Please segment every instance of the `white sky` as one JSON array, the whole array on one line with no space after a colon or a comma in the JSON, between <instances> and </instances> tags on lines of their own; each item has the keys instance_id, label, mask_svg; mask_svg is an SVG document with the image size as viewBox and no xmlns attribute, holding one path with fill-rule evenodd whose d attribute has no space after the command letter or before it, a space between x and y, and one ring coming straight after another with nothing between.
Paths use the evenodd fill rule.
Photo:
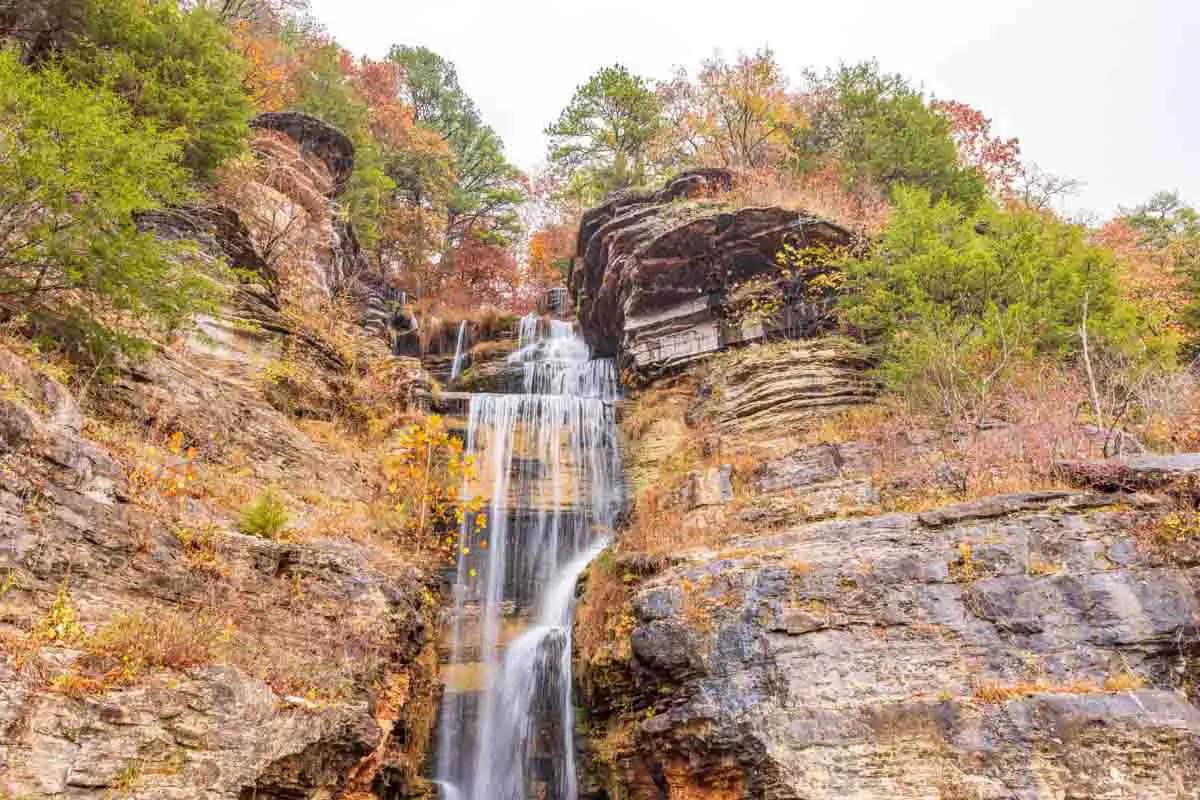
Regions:
<instances>
[{"instance_id":1,"label":"white sky","mask_svg":"<svg viewBox=\"0 0 1200 800\"><path fill-rule=\"evenodd\" d=\"M357 54L381 57L393 43L425 45L457 64L460 81L504 140L513 161L529 171L544 161L546 142L541 132L568 101L575 87L601 66L619 62L650 78L666 77L675 64L692 68L716 50L730 56L769 44L787 74L796 77L805 66L823 67L875 57L886 71L900 72L937 96L965 101L991 117L996 134L1020 137L1024 155L1048 171L1086 181L1085 189L1068 207L1109 217L1119 205L1136 205L1158 189L1178 189L1192 205L1200 201L1200 0L821 0L639 0L511 0L507 3L477 0L311 0L314 12L341 44Z\"/></svg>"}]
</instances>

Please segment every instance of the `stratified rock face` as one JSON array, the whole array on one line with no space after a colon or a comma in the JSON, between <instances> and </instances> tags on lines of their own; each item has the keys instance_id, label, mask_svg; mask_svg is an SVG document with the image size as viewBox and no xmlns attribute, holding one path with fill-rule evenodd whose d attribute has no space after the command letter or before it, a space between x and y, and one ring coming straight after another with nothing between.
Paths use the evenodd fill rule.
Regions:
<instances>
[{"instance_id":1,"label":"stratified rock face","mask_svg":"<svg viewBox=\"0 0 1200 800\"><path fill-rule=\"evenodd\" d=\"M739 439L767 436L787 437L794 434L814 418L850 409L875 399L878 386L867 374L871 366L866 349L840 338L827 337L809 340L791 341L749 347L715 360L699 388L705 412L723 432Z\"/></svg>"},{"instance_id":2,"label":"stratified rock face","mask_svg":"<svg viewBox=\"0 0 1200 800\"><path fill-rule=\"evenodd\" d=\"M583 216L570 286L583 331L597 355L623 355L627 365L648 374L680 366L731 344L757 339L770 332L760 324L732 323L724 312L730 293L749 278L777 272L775 258L784 243L846 245L850 238L847 231L833 223L778 207L734 209L719 198L732 185L731 174L724 170L710 169L682 174L656 193L621 193ZM785 309L778 322L793 334L812 333L820 327L825 317L823 303L797 302Z\"/></svg>"},{"instance_id":3,"label":"stratified rock face","mask_svg":"<svg viewBox=\"0 0 1200 800\"><path fill-rule=\"evenodd\" d=\"M300 145L305 155L312 154L324 162L333 180L332 195L340 194L344 189L354 169L355 148L349 138L337 128L315 117L299 112L270 112L257 115L251 123L251 127L281 132Z\"/></svg>"},{"instance_id":4,"label":"stratified rock face","mask_svg":"<svg viewBox=\"0 0 1200 800\"><path fill-rule=\"evenodd\" d=\"M807 525L731 543L729 551L680 554L669 568L639 584L615 636L627 643L625 659L594 661L577 652L577 668L594 749L584 783L590 797L821 800L836 798L973 798L984 800L1075 798L1189 798L1200 784L1200 711L1195 704L1200 654L1200 562L1156 560L1139 548L1139 526L1154 515L1111 496L1047 492L991 498L922 514L897 514ZM758 480L788 481L779 470Z\"/></svg>"},{"instance_id":5,"label":"stratified rock face","mask_svg":"<svg viewBox=\"0 0 1200 800\"><path fill-rule=\"evenodd\" d=\"M249 231L236 212L226 207L191 206L144 212L138 215L138 226L144 230L152 230L158 238L170 240L185 240L194 241L210 254L223 256L231 267L254 272L273 285L277 277L256 249Z\"/></svg>"},{"instance_id":6,"label":"stratified rock face","mask_svg":"<svg viewBox=\"0 0 1200 800\"><path fill-rule=\"evenodd\" d=\"M130 475L102 447L84 438L80 408L64 387L0 348L0 380L13 390L0 395L0 694L0 797L129 798L140 800L227 800L311 797L314 791L365 791L375 781L390 781L399 793L413 780L420 755L435 701L431 597L424 574L375 545L323 539L304 542L273 541L206 526L201 516L191 529L167 523L157 509L134 501L143 474ZM179 414L160 421L202 441L205 426L250 447L257 440L254 468L297 478L307 459L313 484L334 495L355 492L353 464L322 453L283 417L214 374L197 375L194 366L159 359L107 390L139 407ZM54 681L70 675L122 675L122 662L72 638L33 639L31 630L64 590L83 633L90 635L119 615L165 616L200 644L204 626L220 624L235 645L215 662L177 669L146 668L134 678L79 692L56 688ZM337 695L309 699L287 695L297 685L336 687ZM157 380L170 387L150 401Z\"/></svg>"}]
</instances>

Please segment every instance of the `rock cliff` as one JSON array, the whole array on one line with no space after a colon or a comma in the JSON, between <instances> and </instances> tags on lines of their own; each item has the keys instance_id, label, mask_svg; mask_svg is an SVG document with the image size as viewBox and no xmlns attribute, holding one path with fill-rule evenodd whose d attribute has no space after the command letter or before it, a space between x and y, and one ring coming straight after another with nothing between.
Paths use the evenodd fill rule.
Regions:
<instances>
[{"instance_id":1,"label":"rock cliff","mask_svg":"<svg viewBox=\"0 0 1200 800\"><path fill-rule=\"evenodd\" d=\"M255 178L241 184L242 195L215 197L210 205L144 216L139 223L161 236L196 241L195 257L241 268L225 307L143 361L116 364L103 380L76 375L77 399L42 358L15 338L0 349L0 797L197 798L403 797L416 790L439 692L434 632L439 580L396 548L372 510L382 476L372 448L349 446L351 432L383 428L430 407L430 379L416 359L395 358L371 321L372 299L360 300L355 320L314 319L281 297L281 281L298 281L322 298L362 274L363 259L332 201L353 165L345 137L314 119L287 115L260 119ZM287 530L275 538L240 533L242 510L267 489L280 495L288 511ZM288 238L288 258L271 247Z\"/></svg>"},{"instance_id":2,"label":"rock cliff","mask_svg":"<svg viewBox=\"0 0 1200 800\"><path fill-rule=\"evenodd\" d=\"M683 173L655 193L622 192L583 216L569 285L581 327L598 356L622 355L627 366L647 376L673 369L731 345L764 337L776 326L785 326L795 333L814 333L824 324L826 307L820 298L790 298L778 322L766 326L729 317L730 299L739 285L760 276L773 277L778 271L776 255L785 243L801 246L850 244L850 233L832 222L779 207L739 208L721 198L733 185L728 171L711 169Z\"/></svg>"},{"instance_id":3,"label":"rock cliff","mask_svg":"<svg viewBox=\"0 0 1200 800\"><path fill-rule=\"evenodd\" d=\"M921 499L916 510L887 513L885 464L903 464L905 479L925 469L950 486L959 470L950 445L928 430L905 430L882 445L871 433L876 391L868 352L813 325L773 332L783 341L753 343L723 322L735 282L766 268L787 235L840 244L845 233L828 223L776 209L720 209L708 195L725 185L721 172L683 176L657 195L619 195L585 217L572 282L580 319L595 344L621 354L645 384L627 403L622 426L633 508L613 547L595 562L581 585L574 644L581 738L581 798L813 800L880 797L979 800L1086 798L1192 798L1200 781L1200 547L1196 489L1200 466L1195 455L1060 462L1055 487L956 502L943 496ZM693 344L667 346L683 330Z\"/></svg>"},{"instance_id":4,"label":"rock cliff","mask_svg":"<svg viewBox=\"0 0 1200 800\"><path fill-rule=\"evenodd\" d=\"M608 741L598 772L608 797L744 797L767 798L897 797L1030 798L1073 797L1183 798L1200 777L1200 713L1195 692L1200 618L1196 562L1164 564L1138 546L1139 527L1153 515L1118 496L1046 493L998 498L922 514L898 514L817 524L731 541L725 551L687 553L638 586L629 604L626 645L616 659L582 660L580 678L596 741Z\"/></svg>"}]
</instances>

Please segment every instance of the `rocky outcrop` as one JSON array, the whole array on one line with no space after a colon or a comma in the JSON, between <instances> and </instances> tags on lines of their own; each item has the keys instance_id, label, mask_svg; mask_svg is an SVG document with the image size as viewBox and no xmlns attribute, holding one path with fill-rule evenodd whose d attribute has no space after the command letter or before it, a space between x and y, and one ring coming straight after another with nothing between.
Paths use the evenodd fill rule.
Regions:
<instances>
[{"instance_id":1,"label":"rocky outcrop","mask_svg":"<svg viewBox=\"0 0 1200 800\"><path fill-rule=\"evenodd\" d=\"M256 249L248 229L234 210L221 206L191 206L142 212L138 216L139 229L153 231L157 237L167 240L195 242L202 252L211 257L223 257L229 266L256 274L273 288L278 277Z\"/></svg>"},{"instance_id":2,"label":"rocky outcrop","mask_svg":"<svg viewBox=\"0 0 1200 800\"><path fill-rule=\"evenodd\" d=\"M283 485L319 486L328 497L350 498L363 492L354 463L324 451L234 381L175 358L151 361L137 376L119 376L104 400L158 418L136 421L179 433L210 457L185 464L186 455L168 455L170 469L134 464L89 439L79 406L60 383L7 350L0 352L0 543L0 796L163 799L309 798L315 790L405 793L415 782L436 701L432 589L429 578L384 547L335 537L275 541L237 533L208 510L190 484L211 487L223 452L253 459L233 481L272 479ZM162 662L148 655L157 646Z\"/></svg>"},{"instance_id":3,"label":"rocky outcrop","mask_svg":"<svg viewBox=\"0 0 1200 800\"><path fill-rule=\"evenodd\" d=\"M721 357L713 361L698 388L699 412L712 419L718 428L735 439L766 435L791 436L815 418L847 410L875 400L878 386L867 374L871 365L866 349L843 339L828 337L754 346Z\"/></svg>"},{"instance_id":4,"label":"rocky outcrop","mask_svg":"<svg viewBox=\"0 0 1200 800\"><path fill-rule=\"evenodd\" d=\"M897 514L805 525L731 542L725 551L686 551L650 567L658 573L646 578L627 561L602 559L593 570L582 602L586 608L593 581L614 580L635 586L614 631L616 659L580 649L577 666L592 744L586 784L590 797L749 798L787 800L853 797L930 798L1184 798L1200 780L1200 711L1195 687L1200 676L1200 561L1157 561L1140 543L1157 514L1123 496L1045 492L968 503L923 514Z\"/></svg>"},{"instance_id":5,"label":"rocky outcrop","mask_svg":"<svg viewBox=\"0 0 1200 800\"><path fill-rule=\"evenodd\" d=\"M323 162L333 183L327 194L338 195L344 190L353 172L355 153L354 145L346 135L336 127L310 115L299 112L270 112L257 115L250 125L255 129L278 131L297 143L305 156L311 155Z\"/></svg>"},{"instance_id":6,"label":"rocky outcrop","mask_svg":"<svg viewBox=\"0 0 1200 800\"><path fill-rule=\"evenodd\" d=\"M603 205L584 214L569 286L582 328L597 355L622 355L629 366L646 375L672 369L738 342L755 340L781 328L793 335L812 333L825 323L826 302L820 297L788 296L783 309L769 321L746 321L729 314L731 295L750 278L777 275L776 255L785 243L801 245L847 245L851 239L848 231L831 222L782 208L735 208L722 201L720 195L732 187L732 177L726 170L710 169L681 174L656 193L619 193Z\"/></svg>"}]
</instances>

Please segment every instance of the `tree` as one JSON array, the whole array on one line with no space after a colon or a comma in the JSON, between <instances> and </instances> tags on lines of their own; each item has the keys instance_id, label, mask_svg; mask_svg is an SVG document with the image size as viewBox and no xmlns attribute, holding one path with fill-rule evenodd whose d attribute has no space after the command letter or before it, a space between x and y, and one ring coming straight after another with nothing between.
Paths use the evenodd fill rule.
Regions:
<instances>
[{"instance_id":1,"label":"tree","mask_svg":"<svg viewBox=\"0 0 1200 800\"><path fill-rule=\"evenodd\" d=\"M1194 339L1200 329L1200 213L1183 201L1176 191L1159 191L1145 203L1130 209L1121 209L1122 216L1112 224L1122 224L1136 234L1136 249L1129 254L1131 263L1144 265L1140 273L1143 283L1150 282L1157 291L1153 294L1161 310L1177 312L1171 316L1190 327ZM1147 272L1151 264L1154 271Z\"/></svg>"},{"instance_id":2,"label":"tree","mask_svg":"<svg viewBox=\"0 0 1200 800\"><path fill-rule=\"evenodd\" d=\"M613 190L644 184L651 176L647 157L653 140L662 125L660 101L646 81L619 64L600 70L578 88L557 121L544 130L551 139L548 161L572 178L574 190L590 200L599 199Z\"/></svg>"},{"instance_id":3,"label":"tree","mask_svg":"<svg viewBox=\"0 0 1200 800\"><path fill-rule=\"evenodd\" d=\"M20 64L13 50L0 50L0 199L0 303L6 315L26 313L46 329L52 326L96 361L113 345L136 346L139 335L174 326L195 310L210 308L218 293L215 282L177 249L137 229L132 215L185 199L180 189L186 182L179 161L181 136L159 133L147 121L136 119L120 99L106 90L74 85L59 67L48 63L36 72Z\"/></svg>"},{"instance_id":4,"label":"tree","mask_svg":"<svg viewBox=\"0 0 1200 800\"><path fill-rule=\"evenodd\" d=\"M1172 345L1169 338L1149 335L1135 308L1123 301L1118 290L1116 263L1109 252L1088 242L1084 228L1027 208L1006 209L987 203L973 213L946 199L934 201L927 190L901 187L895 191L896 210L880 244L866 259L843 261L846 293L842 313L847 328L860 337L881 343L885 354L884 373L890 385L927 400L934 399L947 413L960 412L981 422L988 408L990 391L1019 364L1035 357L1062 358L1077 354L1083 313L1087 313L1093 348L1153 359L1168 359Z\"/></svg>"},{"instance_id":5,"label":"tree","mask_svg":"<svg viewBox=\"0 0 1200 800\"><path fill-rule=\"evenodd\" d=\"M548 223L530 237L529 252L530 279L547 287L560 284L565 284L568 280L576 244L577 226L558 223Z\"/></svg>"},{"instance_id":6,"label":"tree","mask_svg":"<svg viewBox=\"0 0 1200 800\"><path fill-rule=\"evenodd\" d=\"M505 246L511 244L520 231L518 208L525 198L520 171L506 159L501 138L484 123L474 103L460 86L455 66L427 48L398 45L392 48L388 58L400 67L400 98L412 108L417 125L438 132L454 155L456 180L448 207L447 246L457 246L472 237Z\"/></svg>"},{"instance_id":7,"label":"tree","mask_svg":"<svg viewBox=\"0 0 1200 800\"><path fill-rule=\"evenodd\" d=\"M363 245L371 249L378 245L381 228L391 209L391 195L397 184L386 175L386 163L370 127L371 118L369 106L356 92L351 80L354 69L354 59L336 44L320 40L308 40L298 50L297 64L292 74L296 109L316 116L342 130L355 145L355 167L344 193L342 201Z\"/></svg>"},{"instance_id":8,"label":"tree","mask_svg":"<svg viewBox=\"0 0 1200 800\"><path fill-rule=\"evenodd\" d=\"M809 123L798 130L792 144L797 165L803 171L819 168L831 159L838 164L846 181L851 187L878 184L892 192L901 185L924 188L934 201L946 198L974 209L986 193L985 179L975 168L961 166L948 117L928 107L921 93L909 85L900 75L882 73L874 61L850 66L844 65L821 76L809 72L804 107Z\"/></svg>"},{"instance_id":9,"label":"tree","mask_svg":"<svg viewBox=\"0 0 1200 800\"><path fill-rule=\"evenodd\" d=\"M54 45L68 78L98 87L107 87L123 97L136 114L152 121L161 131L175 135L183 147L185 165L200 177L207 177L218 164L241 150L249 132L247 124L253 110L240 82L246 65L232 48L229 33L209 11L199 8L182 13L173 0L82 0L74 25L59 33ZM54 0L59 3L76 3L80 0Z\"/></svg>"},{"instance_id":10,"label":"tree","mask_svg":"<svg viewBox=\"0 0 1200 800\"><path fill-rule=\"evenodd\" d=\"M1185 204L1176 191L1160 191L1155 194L1145 203L1130 209L1121 209L1122 215L1130 226L1142 234L1143 243L1155 247L1165 247L1175 240L1200 237L1200 214L1193 208Z\"/></svg>"},{"instance_id":11,"label":"tree","mask_svg":"<svg viewBox=\"0 0 1200 800\"><path fill-rule=\"evenodd\" d=\"M993 194L1006 197L1012 193L1014 183L1021 171L1020 148L1018 138L1003 139L991 134L991 120L969 105L956 101L932 100L929 105L932 109L944 115L950 122L950 134L955 144L960 162L963 166L974 169L984 176Z\"/></svg>"},{"instance_id":12,"label":"tree","mask_svg":"<svg viewBox=\"0 0 1200 800\"><path fill-rule=\"evenodd\" d=\"M380 150L384 172L394 184L390 207L381 222L375 250L376 260L385 275L393 264L414 275L422 287L432 275L428 268L441 251L455 184L454 155L438 133L416 124L414 109L402 102L403 75L400 66L389 60L377 61L362 59L351 71L350 84L367 109L367 125Z\"/></svg>"},{"instance_id":13,"label":"tree","mask_svg":"<svg viewBox=\"0 0 1200 800\"><path fill-rule=\"evenodd\" d=\"M693 85L683 72L658 88L658 96L666 114L666 122L661 129L685 160L706 165L745 170L775 166L784 158L794 130L802 121L772 52L768 49L749 55L740 54L734 63L717 56L705 61Z\"/></svg>"},{"instance_id":14,"label":"tree","mask_svg":"<svg viewBox=\"0 0 1200 800\"><path fill-rule=\"evenodd\" d=\"M204 8L224 23L229 24L238 21L258 22L263 21L277 23L309 9L309 0L184 0L180 5L189 8Z\"/></svg>"},{"instance_id":15,"label":"tree","mask_svg":"<svg viewBox=\"0 0 1200 800\"><path fill-rule=\"evenodd\" d=\"M1010 197L1011 201L1028 208L1040 211L1050 210L1054 201L1076 194L1084 184L1078 180L1053 174L1045 171L1035 164L1030 163L1021 165L1018 169Z\"/></svg>"}]
</instances>

